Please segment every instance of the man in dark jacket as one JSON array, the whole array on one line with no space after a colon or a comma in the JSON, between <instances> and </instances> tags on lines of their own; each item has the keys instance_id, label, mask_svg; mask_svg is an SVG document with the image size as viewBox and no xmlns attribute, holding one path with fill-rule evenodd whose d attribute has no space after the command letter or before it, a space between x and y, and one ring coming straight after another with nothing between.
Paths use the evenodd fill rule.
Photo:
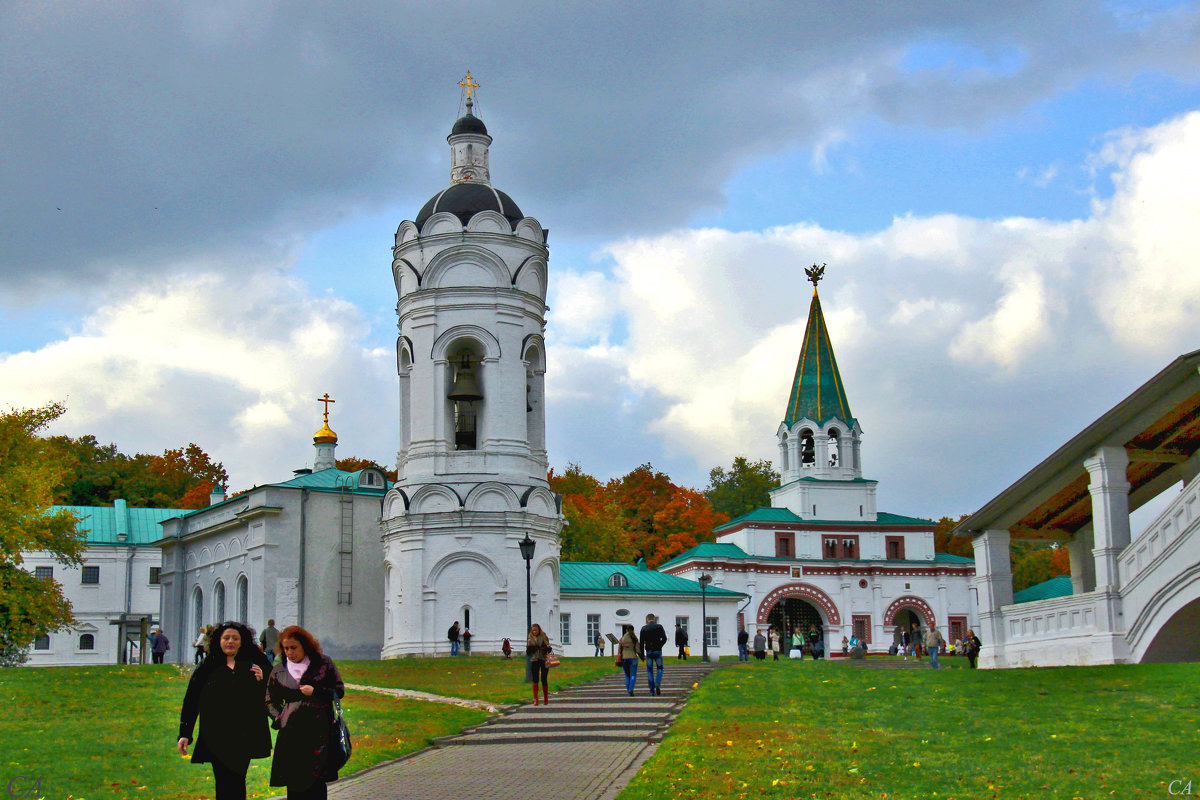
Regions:
<instances>
[{"instance_id":1,"label":"man in dark jacket","mask_svg":"<svg viewBox=\"0 0 1200 800\"><path fill-rule=\"evenodd\" d=\"M660 689L663 671L662 650L668 640L664 629L658 622L654 614L646 614L646 624L640 631L638 647L642 650L642 656L646 663L648 683L651 695L661 695Z\"/></svg>"},{"instance_id":2,"label":"man in dark jacket","mask_svg":"<svg viewBox=\"0 0 1200 800\"><path fill-rule=\"evenodd\" d=\"M688 634L677 621L675 631L675 644L678 649L678 658L682 660L686 660L687 656Z\"/></svg>"},{"instance_id":3,"label":"man in dark jacket","mask_svg":"<svg viewBox=\"0 0 1200 800\"><path fill-rule=\"evenodd\" d=\"M742 626L737 635L738 657L738 661L749 661L749 633Z\"/></svg>"},{"instance_id":4,"label":"man in dark jacket","mask_svg":"<svg viewBox=\"0 0 1200 800\"><path fill-rule=\"evenodd\" d=\"M156 628L151 640L152 663L156 664L160 664L164 663L165 654L170 649L168 637L162 633L161 629Z\"/></svg>"},{"instance_id":5,"label":"man in dark jacket","mask_svg":"<svg viewBox=\"0 0 1200 800\"><path fill-rule=\"evenodd\" d=\"M458 621L455 621L452 626L448 629L447 636L451 649L451 657L458 655L460 640L460 626Z\"/></svg>"}]
</instances>

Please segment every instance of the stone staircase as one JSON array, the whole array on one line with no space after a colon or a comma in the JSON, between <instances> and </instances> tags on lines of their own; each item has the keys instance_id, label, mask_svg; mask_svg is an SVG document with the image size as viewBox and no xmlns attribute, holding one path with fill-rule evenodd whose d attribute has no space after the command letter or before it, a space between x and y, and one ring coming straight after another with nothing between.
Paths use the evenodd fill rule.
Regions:
<instances>
[{"instance_id":1,"label":"stone staircase","mask_svg":"<svg viewBox=\"0 0 1200 800\"><path fill-rule=\"evenodd\" d=\"M660 742L696 684L715 668L715 664L705 664L699 660L665 665L661 696L649 696L645 675L645 663L639 664L639 682L633 697L627 695L624 684L624 674L615 668L612 674L591 682L551 693L550 704L535 706L531 703L514 707L478 726L466 729L460 734L435 740L436 746L571 742Z\"/></svg>"}]
</instances>

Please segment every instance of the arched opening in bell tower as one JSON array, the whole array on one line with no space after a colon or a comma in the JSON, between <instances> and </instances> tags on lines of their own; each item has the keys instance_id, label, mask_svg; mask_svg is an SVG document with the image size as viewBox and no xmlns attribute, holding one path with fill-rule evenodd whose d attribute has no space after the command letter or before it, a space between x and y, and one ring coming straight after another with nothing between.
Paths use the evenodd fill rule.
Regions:
<instances>
[{"instance_id":1,"label":"arched opening in bell tower","mask_svg":"<svg viewBox=\"0 0 1200 800\"><path fill-rule=\"evenodd\" d=\"M477 450L480 439L480 423L483 417L484 402L482 358L469 344L465 344L451 349L450 367L452 374L451 386L446 396L450 403L454 436L453 441L455 450Z\"/></svg>"},{"instance_id":2,"label":"arched opening in bell tower","mask_svg":"<svg viewBox=\"0 0 1200 800\"><path fill-rule=\"evenodd\" d=\"M840 431L836 428L831 428L828 433L828 441L827 445L828 451L828 466L834 468L840 466Z\"/></svg>"},{"instance_id":3,"label":"arched opening in bell tower","mask_svg":"<svg viewBox=\"0 0 1200 800\"><path fill-rule=\"evenodd\" d=\"M800 431L801 468L812 468L815 463L815 441L813 432L810 428L805 428Z\"/></svg>"}]
</instances>

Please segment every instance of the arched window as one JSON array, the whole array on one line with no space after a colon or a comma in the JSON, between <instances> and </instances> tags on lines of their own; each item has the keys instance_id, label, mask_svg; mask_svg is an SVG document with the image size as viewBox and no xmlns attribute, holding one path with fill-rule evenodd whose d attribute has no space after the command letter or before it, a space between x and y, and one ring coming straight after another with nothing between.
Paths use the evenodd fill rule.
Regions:
<instances>
[{"instance_id":1,"label":"arched window","mask_svg":"<svg viewBox=\"0 0 1200 800\"><path fill-rule=\"evenodd\" d=\"M625 575L619 572L616 572L611 575L608 581L608 586L611 588L624 588L628 586L628 581Z\"/></svg>"},{"instance_id":2,"label":"arched window","mask_svg":"<svg viewBox=\"0 0 1200 800\"><path fill-rule=\"evenodd\" d=\"M828 466L835 468L839 466L840 454L840 434L839 430L835 428L831 428L828 435L828 449L829 457Z\"/></svg>"},{"instance_id":3,"label":"arched window","mask_svg":"<svg viewBox=\"0 0 1200 800\"><path fill-rule=\"evenodd\" d=\"M86 633L81 635L80 634L78 649L90 651L95 649L95 639L94 634Z\"/></svg>"},{"instance_id":4,"label":"arched window","mask_svg":"<svg viewBox=\"0 0 1200 800\"><path fill-rule=\"evenodd\" d=\"M214 588L214 602L215 606L214 610L216 622L219 623L225 621L225 588L223 582L218 581Z\"/></svg>"},{"instance_id":5,"label":"arched window","mask_svg":"<svg viewBox=\"0 0 1200 800\"><path fill-rule=\"evenodd\" d=\"M249 620L248 605L248 581L246 575L240 575L236 584L237 608L237 620L247 625Z\"/></svg>"},{"instance_id":6,"label":"arched window","mask_svg":"<svg viewBox=\"0 0 1200 800\"><path fill-rule=\"evenodd\" d=\"M805 428L800 432L801 440L801 464L802 468L811 468L815 462L815 442L813 432L809 429Z\"/></svg>"},{"instance_id":7,"label":"arched window","mask_svg":"<svg viewBox=\"0 0 1200 800\"><path fill-rule=\"evenodd\" d=\"M194 588L192 605L193 609L193 629L198 631L205 627L203 608L203 593L201 588L198 586Z\"/></svg>"},{"instance_id":8,"label":"arched window","mask_svg":"<svg viewBox=\"0 0 1200 800\"><path fill-rule=\"evenodd\" d=\"M479 423L482 413L484 396L482 389L482 359L465 346L456 351L453 359L450 364L452 381L447 397L451 402L453 414L454 446L455 450L476 450L479 442Z\"/></svg>"}]
</instances>

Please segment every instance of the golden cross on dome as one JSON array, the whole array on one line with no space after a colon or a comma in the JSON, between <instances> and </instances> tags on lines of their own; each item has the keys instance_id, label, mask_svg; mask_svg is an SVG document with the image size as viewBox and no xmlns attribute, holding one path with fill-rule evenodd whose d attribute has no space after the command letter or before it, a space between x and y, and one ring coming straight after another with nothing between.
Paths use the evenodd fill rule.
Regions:
<instances>
[{"instance_id":1,"label":"golden cross on dome","mask_svg":"<svg viewBox=\"0 0 1200 800\"><path fill-rule=\"evenodd\" d=\"M326 424L328 422L329 406L330 402L335 404L336 400L330 398L330 397L327 391L323 396L324 397L317 398L317 402L321 402L324 403L324 420Z\"/></svg>"},{"instance_id":2,"label":"golden cross on dome","mask_svg":"<svg viewBox=\"0 0 1200 800\"><path fill-rule=\"evenodd\" d=\"M468 71L464 79L458 83L459 86L464 88L467 94L467 99L471 101L474 91L481 87L479 83L475 82L468 69Z\"/></svg>"}]
</instances>

